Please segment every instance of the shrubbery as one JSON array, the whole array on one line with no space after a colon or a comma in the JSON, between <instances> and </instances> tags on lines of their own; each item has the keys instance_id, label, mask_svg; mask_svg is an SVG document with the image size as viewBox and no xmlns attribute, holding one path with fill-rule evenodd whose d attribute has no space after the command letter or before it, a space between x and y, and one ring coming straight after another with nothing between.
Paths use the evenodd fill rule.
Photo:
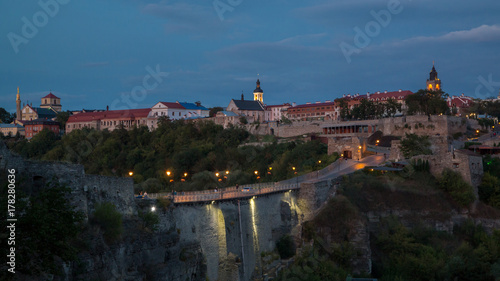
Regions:
<instances>
[{"instance_id":1,"label":"shrubbery","mask_svg":"<svg viewBox=\"0 0 500 281\"><path fill-rule=\"evenodd\" d=\"M159 216L155 212L145 211L139 211L139 216L142 220L142 227L145 229L150 229L148 230L156 231L158 228L159 221Z\"/></svg>"},{"instance_id":2,"label":"shrubbery","mask_svg":"<svg viewBox=\"0 0 500 281\"><path fill-rule=\"evenodd\" d=\"M283 259L287 259L293 257L295 254L296 247L292 237L288 235L284 235L286 236L281 237L277 243L276 242L276 247L281 258Z\"/></svg>"},{"instance_id":3,"label":"shrubbery","mask_svg":"<svg viewBox=\"0 0 500 281\"><path fill-rule=\"evenodd\" d=\"M401 140L400 147L401 151L405 158L410 158L414 156L421 155L428 155L433 153L430 148L431 144L428 136L419 136L415 134L406 134L404 138Z\"/></svg>"},{"instance_id":4,"label":"shrubbery","mask_svg":"<svg viewBox=\"0 0 500 281\"><path fill-rule=\"evenodd\" d=\"M454 201L458 203L463 207L470 205L476 199L474 193L473 188L471 185L464 181L460 173L447 169L445 169L442 174L441 178L439 180L439 187L444 191L450 194Z\"/></svg>"},{"instance_id":5,"label":"shrubbery","mask_svg":"<svg viewBox=\"0 0 500 281\"><path fill-rule=\"evenodd\" d=\"M92 222L100 226L104 232L104 236L108 242L112 242L117 240L123 232L122 216L116 209L115 205L111 203L107 202L96 205L94 214L93 212Z\"/></svg>"},{"instance_id":6,"label":"shrubbery","mask_svg":"<svg viewBox=\"0 0 500 281\"><path fill-rule=\"evenodd\" d=\"M16 274L22 273L35 276L45 273L59 275L61 272L60 261L69 262L75 260L77 254L81 250L78 246L78 236L82 232L84 216L82 212L75 210L66 196L70 194L70 189L62 186L49 184L36 193L28 197L19 188L16 193L15 215L17 219L15 243L16 251ZM6 240L8 232L6 231L7 211L7 199L0 201L0 206L4 211L0 213L2 231L2 250L7 250L3 247L9 247ZM7 176L0 170L0 187L2 194L7 194L7 184L3 184ZM9 274L6 269L0 274L0 280L8 280L2 275L5 273ZM18 179L17 186L21 186Z\"/></svg>"},{"instance_id":7,"label":"shrubbery","mask_svg":"<svg viewBox=\"0 0 500 281\"><path fill-rule=\"evenodd\" d=\"M151 193L168 190L172 191L210 189L231 185L261 182L278 181L295 176L294 172L301 174L325 167L336 159L335 155L327 155L327 146L319 141L304 142L299 140L279 144L272 135L263 138L270 143L264 147L244 146L245 141L249 140L249 134L245 129L234 127L225 128L212 122L193 122L181 120L171 121L162 117L158 128L152 132L145 127L134 128L129 131L119 128L110 132L106 130L101 131L85 128L81 130L75 130L58 140L48 133L36 135L31 142L23 141L10 143L10 147L24 156L42 160L75 162L83 164L87 173L114 176L128 176L132 170L137 192L144 191ZM230 170L230 174L221 176L221 181L214 176L216 172L225 172ZM259 172L259 179L254 174L255 170ZM296 166L296 171L291 170Z\"/></svg>"}]
</instances>

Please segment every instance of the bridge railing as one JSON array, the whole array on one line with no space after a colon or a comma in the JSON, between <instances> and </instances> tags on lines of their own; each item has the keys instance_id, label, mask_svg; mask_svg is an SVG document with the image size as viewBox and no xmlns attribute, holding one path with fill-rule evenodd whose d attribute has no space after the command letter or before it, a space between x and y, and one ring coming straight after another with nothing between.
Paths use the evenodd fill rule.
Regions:
<instances>
[{"instance_id":1,"label":"bridge railing","mask_svg":"<svg viewBox=\"0 0 500 281\"><path fill-rule=\"evenodd\" d=\"M340 157L338 160L321 170L278 182L261 183L242 185L238 187L234 186L225 188L197 191L170 192L168 193L154 193L146 195L151 199L170 198L175 203L198 202L203 202L230 199L242 198L282 191L296 189L300 187L299 183L301 182L320 178L330 173L341 166L343 161ZM248 188L248 191L242 191L244 188Z\"/></svg>"}]
</instances>

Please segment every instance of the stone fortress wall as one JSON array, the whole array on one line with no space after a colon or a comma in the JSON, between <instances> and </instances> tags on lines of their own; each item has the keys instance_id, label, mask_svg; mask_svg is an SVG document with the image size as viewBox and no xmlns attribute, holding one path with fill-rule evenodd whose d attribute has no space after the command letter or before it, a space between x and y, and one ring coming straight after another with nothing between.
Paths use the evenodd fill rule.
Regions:
<instances>
[{"instance_id":1,"label":"stone fortress wall","mask_svg":"<svg viewBox=\"0 0 500 281\"><path fill-rule=\"evenodd\" d=\"M26 181L31 181L33 190L28 190L27 193L36 192L40 189L45 187L47 183L56 181L58 184L68 186L71 190L71 195L69 199L78 209L83 211L87 219L94 209L96 204L103 202L112 202L123 215L135 215L137 211L134 203L133 182L132 178L124 178L85 174L84 168L82 165L58 162L47 162L27 160L9 150L3 142L0 142L0 169L15 169L17 174L22 174Z\"/></svg>"}]
</instances>

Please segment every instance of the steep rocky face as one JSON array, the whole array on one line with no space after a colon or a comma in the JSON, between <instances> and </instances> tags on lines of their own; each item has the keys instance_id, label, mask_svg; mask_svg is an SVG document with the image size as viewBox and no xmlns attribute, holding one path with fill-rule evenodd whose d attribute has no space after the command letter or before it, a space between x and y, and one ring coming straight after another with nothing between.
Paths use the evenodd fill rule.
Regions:
<instances>
[{"instance_id":1,"label":"steep rocky face","mask_svg":"<svg viewBox=\"0 0 500 281\"><path fill-rule=\"evenodd\" d=\"M205 281L206 267L200 245L196 243L180 243L179 236L176 232L168 233L160 233L137 235L135 239L129 237L122 242L109 246L100 238L91 240L88 251L79 255L78 260L69 267L63 280L144 280L201 281Z\"/></svg>"}]
</instances>

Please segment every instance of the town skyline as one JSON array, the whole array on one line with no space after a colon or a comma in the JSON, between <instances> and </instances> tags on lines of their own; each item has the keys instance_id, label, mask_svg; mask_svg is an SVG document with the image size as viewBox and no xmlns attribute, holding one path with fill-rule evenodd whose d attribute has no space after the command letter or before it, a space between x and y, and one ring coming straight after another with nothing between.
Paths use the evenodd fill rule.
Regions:
<instances>
[{"instance_id":1,"label":"town skyline","mask_svg":"<svg viewBox=\"0 0 500 281\"><path fill-rule=\"evenodd\" d=\"M500 4L491 0L478 4L446 1L442 3L398 1L358 1L331 3L326 1L275 3L253 3L242 1L230 11L216 10L211 2L191 4L179 2L126 1L120 4L91 2L85 3L52 0L43 3L58 3L47 8L36 3L6 3L4 22L0 30L5 36L0 43L4 82L0 86L0 104L10 112L15 112L15 89L20 86L23 103L38 103L39 98L51 92L64 100L64 110L101 109L128 95L137 87L143 86L145 77L150 74L144 97L132 102L131 108L145 108L159 101L201 101L205 107L226 106L230 100L239 98L242 92L251 100L255 81L260 78L265 93L263 102L269 105L295 102L299 104L340 98L344 94L363 94L367 92L407 90L414 92L425 87L425 81L434 61L443 83L443 90L451 95L465 95L483 99L498 95L500 76L496 67L500 61L495 49L500 40L500 23L496 16L500 10ZM114 9L112 22L103 12Z\"/></svg>"}]
</instances>

